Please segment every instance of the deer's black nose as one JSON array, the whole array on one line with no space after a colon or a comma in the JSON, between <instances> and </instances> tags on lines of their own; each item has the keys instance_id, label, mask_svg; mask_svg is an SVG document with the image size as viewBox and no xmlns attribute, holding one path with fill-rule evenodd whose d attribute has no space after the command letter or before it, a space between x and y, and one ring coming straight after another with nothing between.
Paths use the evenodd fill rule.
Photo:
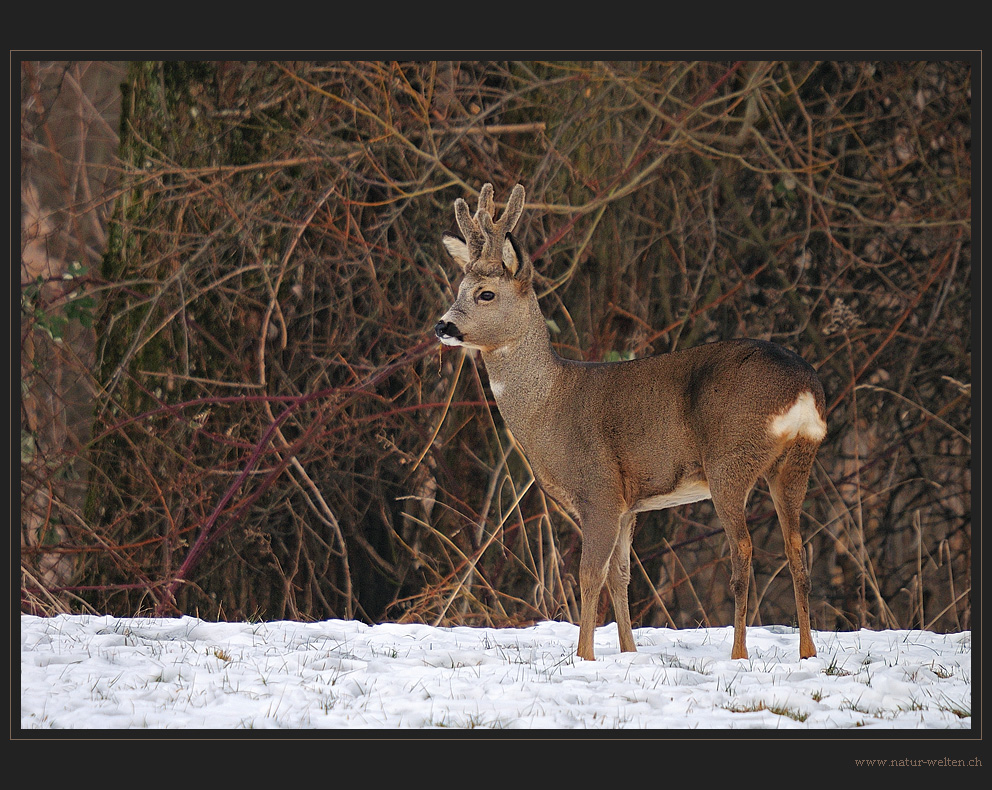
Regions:
<instances>
[{"instance_id":1,"label":"deer's black nose","mask_svg":"<svg viewBox=\"0 0 992 790\"><path fill-rule=\"evenodd\" d=\"M442 340L446 337L454 338L460 340L462 339L462 335L458 330L455 324L451 322L439 321L435 326L434 330L437 337Z\"/></svg>"}]
</instances>

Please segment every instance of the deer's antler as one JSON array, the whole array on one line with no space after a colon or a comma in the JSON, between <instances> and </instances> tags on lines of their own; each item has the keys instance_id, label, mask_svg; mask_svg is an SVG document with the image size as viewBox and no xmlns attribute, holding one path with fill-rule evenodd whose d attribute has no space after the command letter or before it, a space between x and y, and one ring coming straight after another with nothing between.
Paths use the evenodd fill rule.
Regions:
<instances>
[{"instance_id":1,"label":"deer's antler","mask_svg":"<svg viewBox=\"0 0 992 790\"><path fill-rule=\"evenodd\" d=\"M473 260L495 258L500 258L505 236L515 227L524 207L525 190L521 184L515 185L502 215L498 221L492 220L495 209L492 184L488 183L481 188L477 212L473 218L465 200L458 198L454 205L457 224L463 235Z\"/></svg>"}]
</instances>

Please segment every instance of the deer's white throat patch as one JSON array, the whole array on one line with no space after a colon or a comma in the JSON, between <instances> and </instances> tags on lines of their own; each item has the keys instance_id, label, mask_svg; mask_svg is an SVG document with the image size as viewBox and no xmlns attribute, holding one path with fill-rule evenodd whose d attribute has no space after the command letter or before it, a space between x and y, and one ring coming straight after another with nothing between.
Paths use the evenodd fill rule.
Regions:
<instances>
[{"instance_id":1,"label":"deer's white throat patch","mask_svg":"<svg viewBox=\"0 0 992 790\"><path fill-rule=\"evenodd\" d=\"M502 382L490 380L490 387L493 394L495 398L500 398L505 390L505 386Z\"/></svg>"},{"instance_id":2,"label":"deer's white throat patch","mask_svg":"<svg viewBox=\"0 0 992 790\"><path fill-rule=\"evenodd\" d=\"M772 436L778 439L792 440L801 435L816 441L821 441L826 433L826 424L817 409L814 397L810 391L803 391L797 398L791 407L784 412L773 417L769 425L769 431Z\"/></svg>"}]
</instances>

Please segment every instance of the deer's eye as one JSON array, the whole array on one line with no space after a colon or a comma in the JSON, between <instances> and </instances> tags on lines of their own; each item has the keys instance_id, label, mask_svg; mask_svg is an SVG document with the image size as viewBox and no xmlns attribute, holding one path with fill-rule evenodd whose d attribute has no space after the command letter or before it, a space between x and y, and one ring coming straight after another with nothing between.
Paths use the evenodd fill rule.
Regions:
<instances>
[{"instance_id":1,"label":"deer's eye","mask_svg":"<svg viewBox=\"0 0 992 790\"><path fill-rule=\"evenodd\" d=\"M481 301L492 301L495 297L495 293L491 291L486 290L479 293L478 298Z\"/></svg>"}]
</instances>

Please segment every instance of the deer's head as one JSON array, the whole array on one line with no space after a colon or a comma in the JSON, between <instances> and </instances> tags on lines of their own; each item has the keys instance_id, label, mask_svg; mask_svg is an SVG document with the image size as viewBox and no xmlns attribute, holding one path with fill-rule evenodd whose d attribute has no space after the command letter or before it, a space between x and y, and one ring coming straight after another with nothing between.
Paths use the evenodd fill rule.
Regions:
<instances>
[{"instance_id":1,"label":"deer's head","mask_svg":"<svg viewBox=\"0 0 992 790\"><path fill-rule=\"evenodd\" d=\"M466 202L460 198L454 202L456 221L464 239L445 233L443 240L445 248L464 272L456 300L435 327L435 332L443 344L492 351L512 342L527 330L536 302L532 287L533 267L528 257L511 234L523 210L525 191L519 183L513 188L504 211L498 220L494 219L493 186L487 183L481 188L477 212L472 216Z\"/></svg>"}]
</instances>

